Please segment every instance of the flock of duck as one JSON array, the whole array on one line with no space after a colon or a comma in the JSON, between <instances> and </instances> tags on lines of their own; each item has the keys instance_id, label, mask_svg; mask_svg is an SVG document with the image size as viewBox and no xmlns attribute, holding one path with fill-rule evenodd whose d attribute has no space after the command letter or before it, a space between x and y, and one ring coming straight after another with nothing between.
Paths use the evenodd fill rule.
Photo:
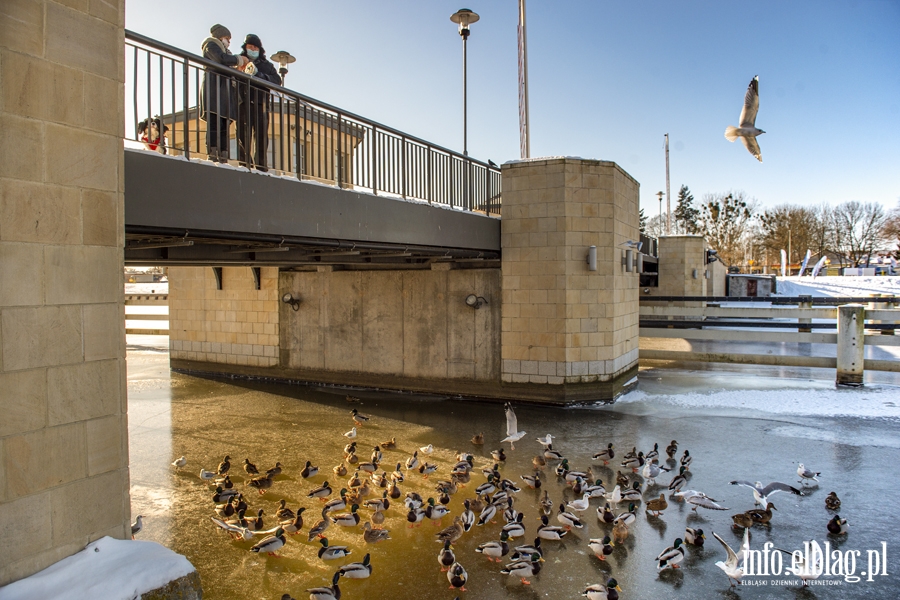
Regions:
<instances>
[{"instance_id":1,"label":"flock of duck","mask_svg":"<svg viewBox=\"0 0 900 600\"><path fill-rule=\"evenodd\" d=\"M425 499L419 492L400 489L412 477L431 483L427 478L445 467L432 462L435 448L427 444L400 460L388 459L385 453L398 450L395 437L374 446L369 457L360 457L359 431L371 419L355 409L350 412L355 426L347 432L342 461L331 470L335 480L350 475L346 485L332 487L328 481L310 485L306 498L320 502L320 518L306 527L306 542L319 544L318 557L321 561L343 560L352 553L348 546L330 544L326 534L332 526L360 532L363 544L376 544L392 538L383 525L386 512L395 506L406 513L407 528L416 528L428 519L437 527L449 516L453 523L434 534L440 545L436 559L452 590L465 591L468 574L463 564L473 558L457 556L453 545L475 527L487 527L502 521L497 539L477 545L475 551L493 562L508 562L499 573L519 579L524 586L543 569L545 542L555 542L588 525L585 516L596 499L595 515L604 535L588 539L587 546L600 562L613 553L615 546L624 544L638 516L637 505L643 503L646 520L657 520L669 507L666 490L671 493L669 500L689 504L693 510L730 510L703 492L687 489L693 458L686 448L678 459L678 443L674 440L664 448L662 457L658 443L646 453L635 448L619 457L612 442L591 457L608 472L612 461L621 461L610 490L590 467L577 471L554 446L551 433L536 440L543 449L532 459L533 471L511 479L501 471L507 455L502 448L490 451L493 463L476 467L472 453L458 452L446 478L434 481L434 493ZM211 497L215 514L210 521L237 540L247 542L261 538L249 551L274 556L287 544L287 534L300 535L305 525L303 514L309 507L290 508L282 498L275 513L278 525L265 529L263 508L250 509L250 500L233 484L231 456L226 456L214 471L201 470L200 479L217 487ZM780 482L730 481L751 490L758 507L732 516L734 527L744 529L743 543L737 553L717 533L713 535L726 551L726 560L717 562L732 586L741 583L751 527L770 526L775 508L769 497L780 492L803 496L802 489ZM306 590L311 600L340 600L340 579L367 579L373 570L369 552L359 561L338 566L329 585ZM705 534L701 528L686 527L683 535L656 556L656 570L678 569L685 556L685 546L704 546ZM281 462L262 471L247 458L240 467L244 472L248 496L267 494L284 474ZM517 544L516 539L526 537L525 516L516 509L516 497L524 486L537 491L540 524L531 543ZM591 600L616 600L622 590L614 577L607 577L605 582L587 585L581 595ZM474 496L464 499L462 512L452 515L451 498L480 474L485 480L474 485ZM506 403L507 437L502 440L512 445L523 437L512 406ZM827 532L838 535L847 534L848 522L836 514L827 524ZM801 488L821 475L800 464L797 470ZM308 461L298 475L311 483L319 474L319 468ZM555 510L550 494L551 481L566 490ZM838 511L840 500L833 491L825 500L827 510ZM188 464L184 456L172 463L177 470ZM804 586L817 575L812 572L800 576ZM484 444L483 433L470 440L476 447ZM644 494L656 487L660 495L645 500ZM372 512L367 522L361 518L360 507ZM132 533L140 532L141 520L139 516ZM657 482L664 475L669 482ZM281 600L293 600L288 593ZM571 492L576 498L565 501Z\"/></svg>"}]
</instances>

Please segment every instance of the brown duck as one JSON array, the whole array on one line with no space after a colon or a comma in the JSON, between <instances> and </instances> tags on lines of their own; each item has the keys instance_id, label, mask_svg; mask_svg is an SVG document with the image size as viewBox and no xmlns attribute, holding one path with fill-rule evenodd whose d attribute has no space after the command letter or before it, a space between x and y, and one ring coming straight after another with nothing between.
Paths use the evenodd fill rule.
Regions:
<instances>
[{"instance_id":1,"label":"brown duck","mask_svg":"<svg viewBox=\"0 0 900 600\"><path fill-rule=\"evenodd\" d=\"M765 510L759 509L754 509L746 511L746 514L750 516L754 523L765 525L769 523L772 517L772 510L777 510L772 502L768 502Z\"/></svg>"},{"instance_id":2,"label":"brown duck","mask_svg":"<svg viewBox=\"0 0 900 600\"><path fill-rule=\"evenodd\" d=\"M733 525L734 527L745 528L751 528L754 522L752 518L746 513L741 513L739 514L732 515Z\"/></svg>"},{"instance_id":3,"label":"brown duck","mask_svg":"<svg viewBox=\"0 0 900 600\"><path fill-rule=\"evenodd\" d=\"M831 491L825 500L825 505L827 509L832 510L838 510L841 506L841 501L835 492Z\"/></svg>"},{"instance_id":4,"label":"brown duck","mask_svg":"<svg viewBox=\"0 0 900 600\"><path fill-rule=\"evenodd\" d=\"M654 516L658 516L663 511L668 508L668 504L663 493L661 493L658 499L650 500L646 503L646 512L651 512L655 513Z\"/></svg>"}]
</instances>

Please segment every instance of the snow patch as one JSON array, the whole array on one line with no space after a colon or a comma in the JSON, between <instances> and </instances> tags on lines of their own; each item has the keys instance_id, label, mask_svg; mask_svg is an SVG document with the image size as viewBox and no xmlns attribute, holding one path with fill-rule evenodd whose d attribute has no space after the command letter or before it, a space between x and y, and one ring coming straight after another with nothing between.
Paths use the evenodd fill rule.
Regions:
<instances>
[{"instance_id":1,"label":"snow patch","mask_svg":"<svg viewBox=\"0 0 900 600\"><path fill-rule=\"evenodd\" d=\"M881 276L867 277L845 276L821 276L816 278L806 277L778 277L777 282L778 296L792 297L802 295L811 295L817 297L867 297L871 294L876 293L888 295L900 295L900 276Z\"/></svg>"},{"instance_id":2,"label":"snow patch","mask_svg":"<svg viewBox=\"0 0 900 600\"><path fill-rule=\"evenodd\" d=\"M104 537L87 545L81 552L64 559L36 574L0 588L0 600L45 600L49 598L101 598L105 600L130 600L195 571L193 565L184 557L154 542L114 539L110 537Z\"/></svg>"}]
</instances>

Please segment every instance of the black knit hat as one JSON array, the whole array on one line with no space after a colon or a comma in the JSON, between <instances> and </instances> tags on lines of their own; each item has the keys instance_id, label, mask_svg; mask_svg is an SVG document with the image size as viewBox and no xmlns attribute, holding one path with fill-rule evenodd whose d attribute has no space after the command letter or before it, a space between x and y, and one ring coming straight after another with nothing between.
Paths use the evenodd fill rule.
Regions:
<instances>
[{"instance_id":1,"label":"black knit hat","mask_svg":"<svg viewBox=\"0 0 900 600\"><path fill-rule=\"evenodd\" d=\"M223 25L219 24L211 26L210 31L212 37L219 39L225 37L232 38L231 33L229 29Z\"/></svg>"},{"instance_id":2,"label":"black knit hat","mask_svg":"<svg viewBox=\"0 0 900 600\"><path fill-rule=\"evenodd\" d=\"M245 49L248 44L258 47L260 51L264 51L262 43L259 37L255 34L250 33L246 37L244 43L241 47Z\"/></svg>"}]
</instances>

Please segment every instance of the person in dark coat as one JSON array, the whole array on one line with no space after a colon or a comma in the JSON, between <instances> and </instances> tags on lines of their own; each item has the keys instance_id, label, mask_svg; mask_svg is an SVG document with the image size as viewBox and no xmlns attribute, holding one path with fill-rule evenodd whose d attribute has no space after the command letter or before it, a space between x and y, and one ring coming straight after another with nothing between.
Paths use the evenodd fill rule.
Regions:
<instances>
[{"instance_id":1,"label":"person in dark coat","mask_svg":"<svg viewBox=\"0 0 900 600\"><path fill-rule=\"evenodd\" d=\"M207 146L210 160L225 162L229 154L229 123L237 118L238 103L234 78L211 68L206 68L200 92L200 118L207 122ZM225 26L217 24L210 28L210 36L204 40L201 46L203 57L226 67L242 68L248 64L249 58L233 55L228 49L231 39L231 33Z\"/></svg>"},{"instance_id":2,"label":"person in dark coat","mask_svg":"<svg viewBox=\"0 0 900 600\"><path fill-rule=\"evenodd\" d=\"M270 94L264 86L254 85L254 81L261 80L280 85L281 79L274 65L268 60L260 38L254 34L248 34L242 47L241 55L250 61L242 70L253 77L248 86L241 81L238 111L238 126L237 133L240 162L245 166L252 165L263 171L267 170L268 116Z\"/></svg>"}]
</instances>

